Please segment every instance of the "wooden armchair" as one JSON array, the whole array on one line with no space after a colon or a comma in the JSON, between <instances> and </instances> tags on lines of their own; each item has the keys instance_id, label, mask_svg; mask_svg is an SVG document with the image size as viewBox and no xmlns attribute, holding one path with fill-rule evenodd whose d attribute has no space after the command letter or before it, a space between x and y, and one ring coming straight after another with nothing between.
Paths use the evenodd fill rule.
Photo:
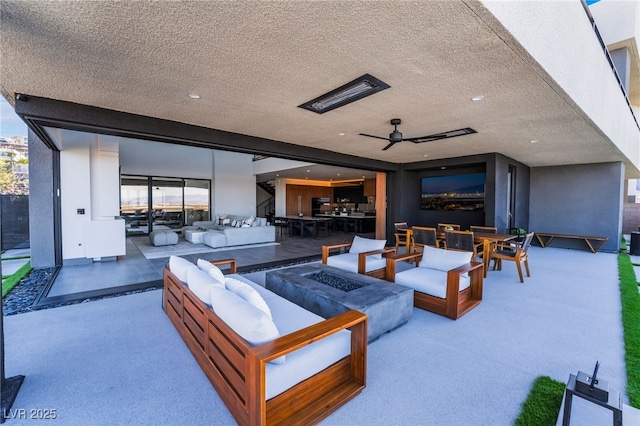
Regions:
<instances>
[{"instance_id":1,"label":"wooden armchair","mask_svg":"<svg viewBox=\"0 0 640 426\"><path fill-rule=\"evenodd\" d=\"M353 242L322 246L322 263L345 270L384 279L386 275L386 262L385 257L396 253L395 248L385 248L386 240L376 240L355 236ZM334 254L337 250L339 254Z\"/></svg>"},{"instance_id":2,"label":"wooden armchair","mask_svg":"<svg viewBox=\"0 0 640 426\"><path fill-rule=\"evenodd\" d=\"M482 263L470 261L471 252L453 251L434 248L426 245L423 253L416 253L405 255L387 256L386 280L414 289L414 306L455 320L477 306L482 301L484 268ZM410 260L415 258L417 267L400 272L396 270L397 262Z\"/></svg>"},{"instance_id":3,"label":"wooden armchair","mask_svg":"<svg viewBox=\"0 0 640 426\"><path fill-rule=\"evenodd\" d=\"M514 247L509 241L503 244L497 244L495 251L491 254L491 259L494 259L494 269L502 270L502 260L512 261L516 262L518 272L521 284L524 282L521 263L524 263L527 275L527 277L530 277L530 272L528 262L528 250L531 244L534 234L533 232L526 235L522 244Z\"/></svg>"}]
</instances>

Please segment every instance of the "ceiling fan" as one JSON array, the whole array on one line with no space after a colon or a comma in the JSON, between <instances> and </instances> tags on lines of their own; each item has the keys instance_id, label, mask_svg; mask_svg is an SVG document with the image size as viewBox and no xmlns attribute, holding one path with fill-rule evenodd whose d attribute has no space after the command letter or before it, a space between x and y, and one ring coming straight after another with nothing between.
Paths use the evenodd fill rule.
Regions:
<instances>
[{"instance_id":1,"label":"ceiling fan","mask_svg":"<svg viewBox=\"0 0 640 426\"><path fill-rule=\"evenodd\" d=\"M388 138L372 135L361 133L359 135L385 140L389 141L389 144L381 150L387 150L395 144L404 141L409 141L415 143L421 143L456 137L470 134L477 133L474 129L468 127L444 132L420 137L408 138L403 138L402 132L398 131L397 126L402 123L400 118L395 118L390 120L391 125L393 125L394 129L392 133L390 133Z\"/></svg>"}]
</instances>

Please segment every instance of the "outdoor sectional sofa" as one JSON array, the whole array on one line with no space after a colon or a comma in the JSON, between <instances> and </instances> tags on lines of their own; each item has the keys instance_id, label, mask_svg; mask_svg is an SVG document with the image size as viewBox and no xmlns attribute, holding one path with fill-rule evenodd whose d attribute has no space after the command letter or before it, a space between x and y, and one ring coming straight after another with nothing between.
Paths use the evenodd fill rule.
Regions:
<instances>
[{"instance_id":1,"label":"outdoor sectional sofa","mask_svg":"<svg viewBox=\"0 0 640 426\"><path fill-rule=\"evenodd\" d=\"M199 268L181 258L172 257L164 272L163 308L198 363L237 422L243 425L290 424L308 424L317 423L360 393L365 386L367 351L367 315L353 310L328 319L320 317L236 274L236 262L232 259L210 262L215 265L229 264L231 275L223 276L227 287L220 288L216 283L214 291L205 285L207 273L199 272L208 269L198 262ZM253 333L268 323L265 313L249 303L250 297L244 299L233 293L230 284L246 283L257 292L265 303L280 336L260 343L249 343L256 338ZM247 332L248 326L256 328ZM202 300L211 300L211 305Z\"/></svg>"},{"instance_id":2,"label":"outdoor sectional sofa","mask_svg":"<svg viewBox=\"0 0 640 426\"><path fill-rule=\"evenodd\" d=\"M203 243L213 248L273 242L275 241L275 226L268 224L265 218L256 218L249 224L245 222L250 218L239 216L228 216L229 222L223 225L220 220L208 221L196 221L190 226L186 226L182 228L183 235L186 235L187 231L207 231L202 237ZM233 221L241 222L239 226L232 226ZM242 227L242 221L246 225Z\"/></svg>"}]
</instances>

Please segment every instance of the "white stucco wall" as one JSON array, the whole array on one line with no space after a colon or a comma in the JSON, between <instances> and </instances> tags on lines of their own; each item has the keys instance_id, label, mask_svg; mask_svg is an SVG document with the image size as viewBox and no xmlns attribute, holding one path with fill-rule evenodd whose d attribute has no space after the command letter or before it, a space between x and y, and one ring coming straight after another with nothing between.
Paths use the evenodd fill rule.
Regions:
<instances>
[{"instance_id":1,"label":"white stucco wall","mask_svg":"<svg viewBox=\"0 0 640 426\"><path fill-rule=\"evenodd\" d=\"M212 179L213 173L213 151L208 149L146 141L124 139L119 142L121 174L127 174L166 177L173 177L207 179Z\"/></svg>"},{"instance_id":2,"label":"white stucco wall","mask_svg":"<svg viewBox=\"0 0 640 426\"><path fill-rule=\"evenodd\" d=\"M215 179L213 183L213 198L212 211L213 215L218 215L227 214L253 216L256 214L256 179L253 173L253 163L251 155L222 151L213 151L213 158Z\"/></svg>"},{"instance_id":3,"label":"white stucco wall","mask_svg":"<svg viewBox=\"0 0 640 426\"><path fill-rule=\"evenodd\" d=\"M609 64L592 28L580 1L555 1L523 0L519 1L485 0L482 3L553 80L557 85L584 114L588 120L592 121L613 144L635 165L636 169L640 169L640 148L638 142L640 134Z\"/></svg>"},{"instance_id":4,"label":"white stucco wall","mask_svg":"<svg viewBox=\"0 0 640 426\"><path fill-rule=\"evenodd\" d=\"M90 157L90 149L88 145L84 147L78 147L61 151L60 156L61 206L62 240L62 253L63 259L85 258L84 237L85 222L90 221L91 217ZM85 208L85 215L77 215L77 208Z\"/></svg>"}]
</instances>

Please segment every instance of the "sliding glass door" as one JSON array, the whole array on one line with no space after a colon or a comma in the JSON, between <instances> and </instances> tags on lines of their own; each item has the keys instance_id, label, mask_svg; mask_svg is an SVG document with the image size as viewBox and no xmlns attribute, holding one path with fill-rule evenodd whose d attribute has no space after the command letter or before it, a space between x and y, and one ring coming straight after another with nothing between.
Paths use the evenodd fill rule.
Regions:
<instances>
[{"instance_id":1,"label":"sliding glass door","mask_svg":"<svg viewBox=\"0 0 640 426\"><path fill-rule=\"evenodd\" d=\"M196 221L209 220L210 216L210 180L121 175L121 216L125 219L127 235L146 234L154 230L169 229L179 229Z\"/></svg>"},{"instance_id":2,"label":"sliding glass door","mask_svg":"<svg viewBox=\"0 0 640 426\"><path fill-rule=\"evenodd\" d=\"M149 182L147 177L133 176L121 176L121 203L120 214L125 220L126 231L127 235L146 234L149 232L149 213L148 209L149 201Z\"/></svg>"}]
</instances>

